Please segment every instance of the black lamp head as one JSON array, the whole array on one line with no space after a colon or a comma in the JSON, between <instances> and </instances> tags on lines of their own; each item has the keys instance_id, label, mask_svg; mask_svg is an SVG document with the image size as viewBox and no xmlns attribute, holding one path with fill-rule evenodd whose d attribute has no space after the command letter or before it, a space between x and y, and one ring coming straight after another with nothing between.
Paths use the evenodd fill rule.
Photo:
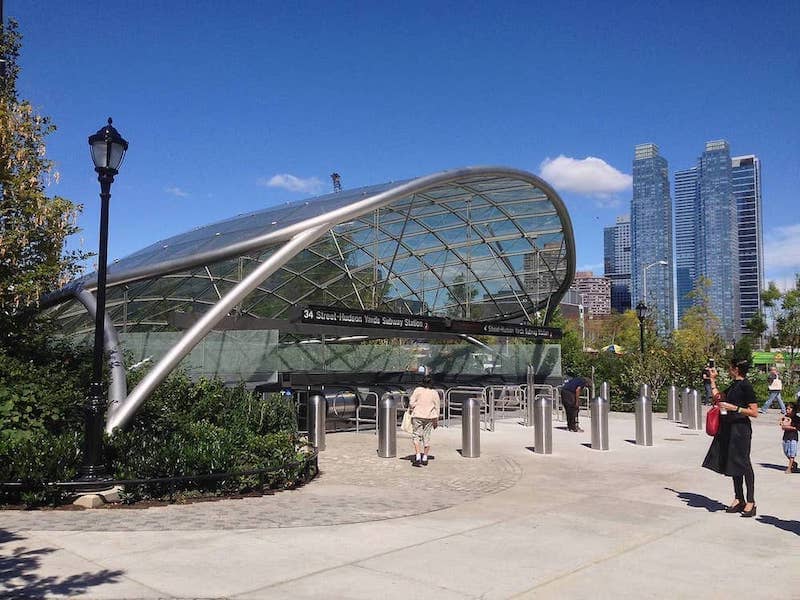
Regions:
<instances>
[{"instance_id":1,"label":"black lamp head","mask_svg":"<svg viewBox=\"0 0 800 600\"><path fill-rule=\"evenodd\" d=\"M98 173L103 173L116 175L128 148L128 143L112 125L112 120L109 116L108 124L99 129L96 133L88 138L95 169Z\"/></svg>"}]
</instances>

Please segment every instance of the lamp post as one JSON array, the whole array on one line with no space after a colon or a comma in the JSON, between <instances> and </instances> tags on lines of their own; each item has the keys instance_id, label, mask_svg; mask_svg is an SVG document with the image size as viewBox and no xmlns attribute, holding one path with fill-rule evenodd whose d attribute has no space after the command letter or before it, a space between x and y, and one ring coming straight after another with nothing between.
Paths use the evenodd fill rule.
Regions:
<instances>
[{"instance_id":1,"label":"lamp post","mask_svg":"<svg viewBox=\"0 0 800 600\"><path fill-rule=\"evenodd\" d=\"M648 312L648 308L644 302L640 300L636 307L636 314L639 321L640 337L640 351L643 357L645 351L644 332L644 322L647 316Z\"/></svg>"},{"instance_id":2,"label":"lamp post","mask_svg":"<svg viewBox=\"0 0 800 600\"><path fill-rule=\"evenodd\" d=\"M96 307L92 370L89 392L84 409L85 437L84 444L83 463L79 471L79 480L91 484L108 480L103 457L103 413L106 404L102 386L102 368L104 353L104 333L108 234L108 222L111 185L127 150L128 144L112 125L110 117L107 124L88 138L92 156L101 189L100 233L97 278Z\"/></svg>"}]
</instances>

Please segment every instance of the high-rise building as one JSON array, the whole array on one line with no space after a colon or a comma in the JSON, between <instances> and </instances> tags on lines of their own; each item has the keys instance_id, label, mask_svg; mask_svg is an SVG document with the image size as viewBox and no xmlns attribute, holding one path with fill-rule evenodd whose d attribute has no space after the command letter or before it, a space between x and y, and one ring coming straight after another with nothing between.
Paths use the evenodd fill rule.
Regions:
<instances>
[{"instance_id":1,"label":"high-rise building","mask_svg":"<svg viewBox=\"0 0 800 600\"><path fill-rule=\"evenodd\" d=\"M641 144L636 146L633 164L633 193L631 205L631 303L635 306L640 301L645 301L661 335L669 331L674 327L672 252L672 209L669 188L668 167L666 159L660 156L658 147L654 144Z\"/></svg>"},{"instance_id":2,"label":"high-rise building","mask_svg":"<svg viewBox=\"0 0 800 600\"><path fill-rule=\"evenodd\" d=\"M577 271L572 286L581 296L581 302L589 318L593 318L599 316L611 314L611 281L605 277L597 277L590 271Z\"/></svg>"},{"instance_id":3,"label":"high-rise building","mask_svg":"<svg viewBox=\"0 0 800 600\"><path fill-rule=\"evenodd\" d=\"M630 292L631 280L631 236L630 215L616 217L616 225L604 228L604 276L611 281L611 309L616 312L623 312L631 308L631 296Z\"/></svg>"},{"instance_id":4,"label":"high-rise building","mask_svg":"<svg viewBox=\"0 0 800 600\"><path fill-rule=\"evenodd\" d=\"M695 287L700 276L707 278L711 284L708 290L709 307L721 321L721 334L728 340L738 337L741 332L740 299L740 253L760 253L760 249L741 248L739 243L740 223L746 221L750 230L747 237L760 246L760 215L756 219L758 225L752 222L752 215L738 217L737 201L740 197L742 206L752 207L757 201L760 214L760 193L754 191L756 179L754 161L732 160L728 142L724 140L708 141L696 167L676 173L675 183L676 263L679 319L693 303L687 296ZM759 270L755 287L760 288L760 268ZM757 226L758 234L753 231Z\"/></svg>"},{"instance_id":5,"label":"high-rise building","mask_svg":"<svg viewBox=\"0 0 800 600\"><path fill-rule=\"evenodd\" d=\"M685 312L692 304L689 294L694 288L696 277L696 238L698 207L697 176L697 167L676 172L674 189L675 209L675 254L677 315L679 325Z\"/></svg>"},{"instance_id":6,"label":"high-rise building","mask_svg":"<svg viewBox=\"0 0 800 600\"><path fill-rule=\"evenodd\" d=\"M754 316L762 311L761 291L763 287L764 268L763 255L761 190L761 171L760 160L754 155L732 157L732 185L737 207L739 260L739 287L741 330L746 330L746 324Z\"/></svg>"}]
</instances>

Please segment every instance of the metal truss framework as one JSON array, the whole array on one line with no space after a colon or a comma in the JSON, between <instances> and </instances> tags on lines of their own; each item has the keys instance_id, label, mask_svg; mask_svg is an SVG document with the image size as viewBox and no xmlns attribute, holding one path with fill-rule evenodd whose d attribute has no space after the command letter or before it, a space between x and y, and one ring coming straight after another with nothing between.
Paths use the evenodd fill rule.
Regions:
<instances>
[{"instance_id":1,"label":"metal truss framework","mask_svg":"<svg viewBox=\"0 0 800 600\"><path fill-rule=\"evenodd\" d=\"M499 167L474 167L439 173L416 179L329 194L309 201L291 203L217 223L159 242L109 266L107 299L107 341L112 331L172 331L171 314L192 313L200 318L127 398L120 399L119 367L115 371L107 429L125 424L148 394L221 319L239 316L266 319L288 319L298 304L318 304L414 314L428 314L480 320L538 321L537 312L545 311L545 323L572 281L576 264L571 221L561 199L546 182L527 172ZM92 329L83 305L96 283L93 275L74 282L47 299L68 333L82 333ZM73 300L83 295L83 304Z\"/></svg>"}]
</instances>

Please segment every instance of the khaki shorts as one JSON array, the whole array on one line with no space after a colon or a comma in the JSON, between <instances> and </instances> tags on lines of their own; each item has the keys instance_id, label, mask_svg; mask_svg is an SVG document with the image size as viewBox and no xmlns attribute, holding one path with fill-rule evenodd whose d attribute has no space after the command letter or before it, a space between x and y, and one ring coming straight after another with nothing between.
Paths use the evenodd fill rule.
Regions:
<instances>
[{"instance_id":1,"label":"khaki shorts","mask_svg":"<svg viewBox=\"0 0 800 600\"><path fill-rule=\"evenodd\" d=\"M413 429L412 438L415 443L421 443L425 447L430 446L430 441L434 423L437 420L433 418L428 419L424 418L412 417L412 425Z\"/></svg>"}]
</instances>

